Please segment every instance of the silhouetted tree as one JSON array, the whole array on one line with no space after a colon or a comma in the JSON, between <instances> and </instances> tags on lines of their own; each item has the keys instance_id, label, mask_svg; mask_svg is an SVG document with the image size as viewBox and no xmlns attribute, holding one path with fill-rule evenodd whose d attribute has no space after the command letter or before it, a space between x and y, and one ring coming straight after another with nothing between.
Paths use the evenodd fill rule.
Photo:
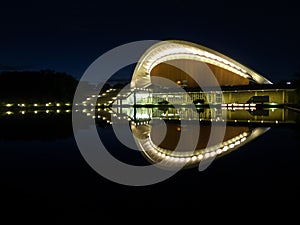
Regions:
<instances>
[{"instance_id":1,"label":"silhouetted tree","mask_svg":"<svg viewBox=\"0 0 300 225\"><path fill-rule=\"evenodd\" d=\"M65 73L57 72L50 70L43 70L39 71L26 71L0 72L0 99L3 101L68 101L72 101L78 82L74 77Z\"/></svg>"}]
</instances>

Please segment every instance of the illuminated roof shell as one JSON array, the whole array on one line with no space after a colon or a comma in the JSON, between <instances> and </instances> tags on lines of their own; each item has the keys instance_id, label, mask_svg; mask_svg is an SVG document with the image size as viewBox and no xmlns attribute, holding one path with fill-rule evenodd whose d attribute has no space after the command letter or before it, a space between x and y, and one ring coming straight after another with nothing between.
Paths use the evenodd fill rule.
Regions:
<instances>
[{"instance_id":1,"label":"illuminated roof shell","mask_svg":"<svg viewBox=\"0 0 300 225\"><path fill-rule=\"evenodd\" d=\"M134 71L131 84L131 88L145 88L151 84L150 73L153 68L157 65L164 62L177 59L189 59L203 62L211 64L232 72L242 77L246 78L255 82L259 84L273 84L261 75L247 67L228 57L216 51L210 49L201 45L190 42L178 40L168 40L159 42L150 47L142 56L137 65Z\"/></svg>"}]
</instances>

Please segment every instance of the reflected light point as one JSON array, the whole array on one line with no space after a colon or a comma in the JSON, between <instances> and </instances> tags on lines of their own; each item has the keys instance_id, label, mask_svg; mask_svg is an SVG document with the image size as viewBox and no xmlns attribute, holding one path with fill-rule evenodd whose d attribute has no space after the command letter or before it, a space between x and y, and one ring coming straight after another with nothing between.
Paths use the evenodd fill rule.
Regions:
<instances>
[{"instance_id":1,"label":"reflected light point","mask_svg":"<svg viewBox=\"0 0 300 225\"><path fill-rule=\"evenodd\" d=\"M204 157L207 158L211 157L210 156L210 153L205 153Z\"/></svg>"}]
</instances>

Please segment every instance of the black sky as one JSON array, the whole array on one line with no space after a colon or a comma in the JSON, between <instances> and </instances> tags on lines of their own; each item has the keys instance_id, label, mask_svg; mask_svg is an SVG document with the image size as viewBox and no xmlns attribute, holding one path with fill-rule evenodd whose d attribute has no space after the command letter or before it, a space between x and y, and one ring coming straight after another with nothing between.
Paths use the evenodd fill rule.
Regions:
<instances>
[{"instance_id":1,"label":"black sky","mask_svg":"<svg viewBox=\"0 0 300 225\"><path fill-rule=\"evenodd\" d=\"M214 1L210 3L198 1L173 1L169 3L142 1L133 3L113 1L106 2L98 1L9 1L1 4L0 23L1 28L0 39L0 70L11 68L51 69L71 74L77 78L81 77L87 67L99 56L112 48L132 41L149 40L181 39L201 44L220 52L252 68L274 82L284 79L291 79L296 71L300 68L299 44L300 36L299 24L300 20L300 10L294 3L287 1L275 5L263 4L258 1L230 3L226 1Z\"/></svg>"}]
</instances>

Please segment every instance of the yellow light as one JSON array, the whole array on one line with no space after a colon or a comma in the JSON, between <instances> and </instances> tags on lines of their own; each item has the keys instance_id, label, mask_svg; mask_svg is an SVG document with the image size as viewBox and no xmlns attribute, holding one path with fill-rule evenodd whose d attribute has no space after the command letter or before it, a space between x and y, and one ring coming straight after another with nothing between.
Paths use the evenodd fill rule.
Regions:
<instances>
[{"instance_id":1,"label":"yellow light","mask_svg":"<svg viewBox=\"0 0 300 225\"><path fill-rule=\"evenodd\" d=\"M243 142L247 139L245 137L241 139L241 142Z\"/></svg>"},{"instance_id":2,"label":"yellow light","mask_svg":"<svg viewBox=\"0 0 300 225\"><path fill-rule=\"evenodd\" d=\"M65 103L66 106L71 106L71 103ZM76 105L78 105L77 103Z\"/></svg>"},{"instance_id":3,"label":"yellow light","mask_svg":"<svg viewBox=\"0 0 300 225\"><path fill-rule=\"evenodd\" d=\"M192 161L196 161L197 159L196 155L195 157L194 155L191 159Z\"/></svg>"},{"instance_id":4,"label":"yellow light","mask_svg":"<svg viewBox=\"0 0 300 225\"><path fill-rule=\"evenodd\" d=\"M216 155L216 151L215 153L214 151L210 153L210 156L213 157Z\"/></svg>"},{"instance_id":5,"label":"yellow light","mask_svg":"<svg viewBox=\"0 0 300 225\"><path fill-rule=\"evenodd\" d=\"M46 113L49 113L49 110L46 110Z\"/></svg>"},{"instance_id":6,"label":"yellow light","mask_svg":"<svg viewBox=\"0 0 300 225\"><path fill-rule=\"evenodd\" d=\"M25 112L26 111L21 111L21 115L22 113L24 116Z\"/></svg>"},{"instance_id":7,"label":"yellow light","mask_svg":"<svg viewBox=\"0 0 300 225\"><path fill-rule=\"evenodd\" d=\"M236 144L234 145L239 145L240 143L240 141L238 141L234 143Z\"/></svg>"},{"instance_id":8,"label":"yellow light","mask_svg":"<svg viewBox=\"0 0 300 225\"><path fill-rule=\"evenodd\" d=\"M177 127L176 129L178 132L181 131L181 127Z\"/></svg>"},{"instance_id":9,"label":"yellow light","mask_svg":"<svg viewBox=\"0 0 300 225\"><path fill-rule=\"evenodd\" d=\"M182 83L179 79L176 83L179 85Z\"/></svg>"},{"instance_id":10,"label":"yellow light","mask_svg":"<svg viewBox=\"0 0 300 225\"><path fill-rule=\"evenodd\" d=\"M60 103L56 103L56 106L59 107L60 105Z\"/></svg>"},{"instance_id":11,"label":"yellow light","mask_svg":"<svg viewBox=\"0 0 300 225\"><path fill-rule=\"evenodd\" d=\"M38 112L39 111L34 111L34 114L37 114Z\"/></svg>"},{"instance_id":12,"label":"yellow light","mask_svg":"<svg viewBox=\"0 0 300 225\"><path fill-rule=\"evenodd\" d=\"M21 104L21 107L25 107L25 104Z\"/></svg>"},{"instance_id":13,"label":"yellow light","mask_svg":"<svg viewBox=\"0 0 300 225\"><path fill-rule=\"evenodd\" d=\"M14 113L10 111L7 111L6 114L8 115L12 115Z\"/></svg>"},{"instance_id":14,"label":"yellow light","mask_svg":"<svg viewBox=\"0 0 300 225\"><path fill-rule=\"evenodd\" d=\"M59 108L58 110L56 110L57 113L61 113L60 112Z\"/></svg>"},{"instance_id":15,"label":"yellow light","mask_svg":"<svg viewBox=\"0 0 300 225\"><path fill-rule=\"evenodd\" d=\"M6 104L6 107L10 107L14 105L12 104Z\"/></svg>"},{"instance_id":16,"label":"yellow light","mask_svg":"<svg viewBox=\"0 0 300 225\"><path fill-rule=\"evenodd\" d=\"M69 109L64 112L69 113L72 111Z\"/></svg>"},{"instance_id":17,"label":"yellow light","mask_svg":"<svg viewBox=\"0 0 300 225\"><path fill-rule=\"evenodd\" d=\"M209 153L205 153L204 157L207 158L211 157L210 156L210 154Z\"/></svg>"}]
</instances>

